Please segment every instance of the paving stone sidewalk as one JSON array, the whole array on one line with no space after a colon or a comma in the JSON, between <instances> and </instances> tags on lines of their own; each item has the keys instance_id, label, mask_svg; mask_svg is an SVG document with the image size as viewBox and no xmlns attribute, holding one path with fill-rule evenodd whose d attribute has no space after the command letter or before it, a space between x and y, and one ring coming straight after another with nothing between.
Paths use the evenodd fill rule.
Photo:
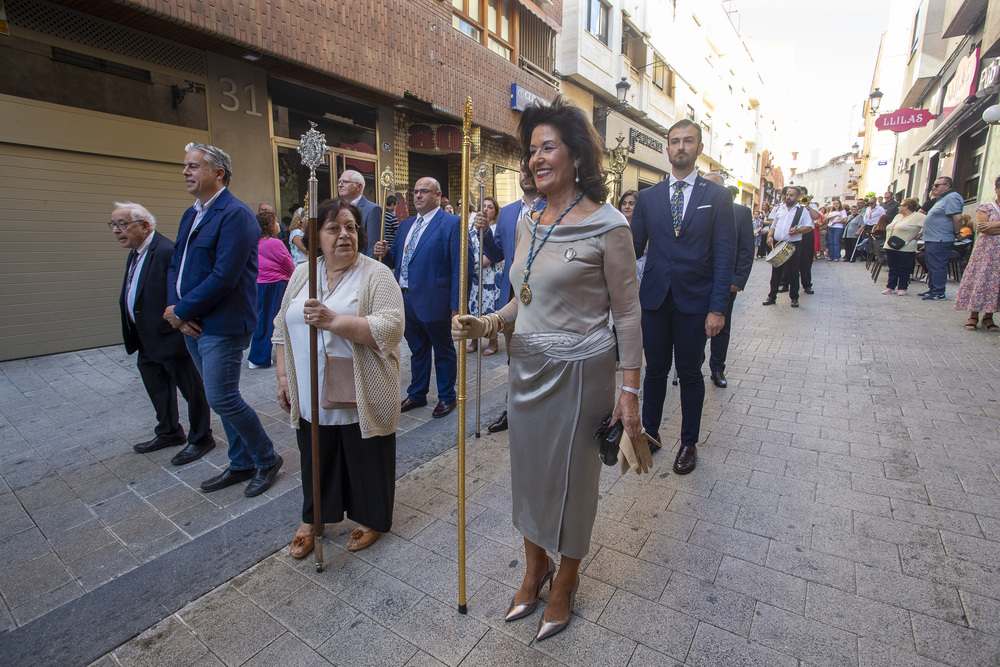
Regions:
<instances>
[{"instance_id":1,"label":"paving stone sidewalk","mask_svg":"<svg viewBox=\"0 0 1000 667\"><path fill-rule=\"evenodd\" d=\"M352 555L341 548L353 525L328 526L326 572L315 574L311 561L296 561L280 550L97 660L96 665L323 665L820 665L1000 665L1000 454L999 336L962 330L966 314L954 312L952 301L925 303L914 297L882 296L861 265L816 263L816 292L793 311L782 294L776 307L761 308L769 272L758 260L748 290L737 301L726 391L708 385L698 469L684 478L671 473L672 451L657 453L653 473L641 477L605 468L592 550L584 562L575 618L568 630L549 641L532 643L538 616L506 625L501 619L522 573L521 538L511 526L508 445L502 434L467 441L468 617L456 614L456 451L448 450L399 479L393 531L369 549ZM680 426L677 390L668 393L664 449L676 448Z\"/></svg>"}]
</instances>

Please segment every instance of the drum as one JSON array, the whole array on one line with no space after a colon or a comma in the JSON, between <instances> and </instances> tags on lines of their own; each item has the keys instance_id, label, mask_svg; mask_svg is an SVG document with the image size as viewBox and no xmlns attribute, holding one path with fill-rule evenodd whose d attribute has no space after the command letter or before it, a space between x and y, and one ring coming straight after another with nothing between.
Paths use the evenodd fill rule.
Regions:
<instances>
[{"instance_id":1,"label":"drum","mask_svg":"<svg viewBox=\"0 0 1000 667\"><path fill-rule=\"evenodd\" d=\"M795 253L795 247L786 240L778 242L770 253L766 257L766 261L775 267L780 267Z\"/></svg>"}]
</instances>

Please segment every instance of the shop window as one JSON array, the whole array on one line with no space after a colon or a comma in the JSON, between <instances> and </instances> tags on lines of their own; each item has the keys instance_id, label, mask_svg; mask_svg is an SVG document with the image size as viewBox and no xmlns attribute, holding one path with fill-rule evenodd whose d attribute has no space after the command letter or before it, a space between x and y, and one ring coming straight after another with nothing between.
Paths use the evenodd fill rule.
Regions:
<instances>
[{"instance_id":1,"label":"shop window","mask_svg":"<svg viewBox=\"0 0 1000 667\"><path fill-rule=\"evenodd\" d=\"M957 149L958 157L955 184L955 188L967 202L973 202L978 199L986 145L987 129L986 128L975 134L965 136L959 139Z\"/></svg>"},{"instance_id":2,"label":"shop window","mask_svg":"<svg viewBox=\"0 0 1000 667\"><path fill-rule=\"evenodd\" d=\"M610 21L610 6L601 0L586 0L586 20L585 24L586 30L596 37L605 45L609 45Z\"/></svg>"},{"instance_id":3,"label":"shop window","mask_svg":"<svg viewBox=\"0 0 1000 667\"><path fill-rule=\"evenodd\" d=\"M508 60L513 60L515 54L516 24L514 15L516 10L513 0L452 0L453 8L453 27L457 30Z\"/></svg>"}]
</instances>

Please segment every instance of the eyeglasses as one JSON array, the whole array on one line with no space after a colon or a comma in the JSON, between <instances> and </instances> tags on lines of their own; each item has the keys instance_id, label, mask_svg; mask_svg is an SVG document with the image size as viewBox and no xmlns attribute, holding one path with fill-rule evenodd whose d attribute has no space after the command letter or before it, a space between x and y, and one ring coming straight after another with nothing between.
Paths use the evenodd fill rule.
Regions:
<instances>
[{"instance_id":1,"label":"eyeglasses","mask_svg":"<svg viewBox=\"0 0 1000 667\"><path fill-rule=\"evenodd\" d=\"M130 225L138 221L121 222L109 221L107 224L110 230L114 231L118 230L123 231Z\"/></svg>"},{"instance_id":2,"label":"eyeglasses","mask_svg":"<svg viewBox=\"0 0 1000 667\"><path fill-rule=\"evenodd\" d=\"M418 190L414 190L414 195L418 194L424 196L436 192L435 190L429 189L416 189Z\"/></svg>"},{"instance_id":3,"label":"eyeglasses","mask_svg":"<svg viewBox=\"0 0 1000 667\"><path fill-rule=\"evenodd\" d=\"M339 179L337 182L338 185L342 185L353 184L362 185L362 183L360 183L353 181L349 180Z\"/></svg>"},{"instance_id":4,"label":"eyeglasses","mask_svg":"<svg viewBox=\"0 0 1000 667\"><path fill-rule=\"evenodd\" d=\"M356 235L358 231L358 227L352 223L348 223L347 225L343 226L336 224L325 225L322 230L333 234L339 236L342 231L347 231L348 234Z\"/></svg>"},{"instance_id":5,"label":"eyeglasses","mask_svg":"<svg viewBox=\"0 0 1000 667\"><path fill-rule=\"evenodd\" d=\"M932 187L933 188L943 187L947 185L946 183L934 183Z\"/></svg>"}]
</instances>

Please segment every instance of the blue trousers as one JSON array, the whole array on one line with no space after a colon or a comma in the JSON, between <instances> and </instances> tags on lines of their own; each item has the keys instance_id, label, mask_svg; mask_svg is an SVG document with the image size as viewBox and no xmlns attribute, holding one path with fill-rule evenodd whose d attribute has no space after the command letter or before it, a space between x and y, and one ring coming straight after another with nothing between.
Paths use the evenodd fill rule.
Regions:
<instances>
[{"instance_id":1,"label":"blue trousers","mask_svg":"<svg viewBox=\"0 0 1000 667\"><path fill-rule=\"evenodd\" d=\"M272 338L274 325L274 319L279 311L284 293L287 285L287 281L279 281L271 283L257 283L257 326L251 341L248 356L249 362L261 367L267 367L271 365Z\"/></svg>"},{"instance_id":2,"label":"blue trousers","mask_svg":"<svg viewBox=\"0 0 1000 667\"><path fill-rule=\"evenodd\" d=\"M433 363L436 374L439 401L450 402L456 401L457 355L455 345L450 333L450 321L432 322L422 321L413 310L408 295L403 294L405 322L404 337L411 351L411 382L407 389L407 396L412 401L424 401L429 390L433 351Z\"/></svg>"},{"instance_id":3,"label":"blue trousers","mask_svg":"<svg viewBox=\"0 0 1000 667\"><path fill-rule=\"evenodd\" d=\"M229 444L230 470L243 471L255 468L268 468L278 460L272 442L264 430L257 414L241 397L239 385L243 354L249 343L250 335L214 335L202 333L197 339L185 335L185 341L195 366L203 381L209 406L220 416Z\"/></svg>"},{"instance_id":4,"label":"blue trousers","mask_svg":"<svg viewBox=\"0 0 1000 667\"><path fill-rule=\"evenodd\" d=\"M671 290L658 310L643 310L641 321L646 367L643 387L644 391L641 420L646 431L654 435L659 433L672 357L676 364L680 390L681 414L681 445L696 445L700 437L700 424L705 392L704 376L701 369L704 362L706 337L705 324L707 313L687 314L677 310Z\"/></svg>"},{"instance_id":5,"label":"blue trousers","mask_svg":"<svg viewBox=\"0 0 1000 667\"><path fill-rule=\"evenodd\" d=\"M930 295L944 295L947 280L948 260L953 246L953 242L936 242L926 241L924 246L925 250L925 262L928 274L928 291Z\"/></svg>"},{"instance_id":6,"label":"blue trousers","mask_svg":"<svg viewBox=\"0 0 1000 667\"><path fill-rule=\"evenodd\" d=\"M841 259L841 239L844 232L844 228L828 228L827 233L827 242L830 259Z\"/></svg>"}]
</instances>

